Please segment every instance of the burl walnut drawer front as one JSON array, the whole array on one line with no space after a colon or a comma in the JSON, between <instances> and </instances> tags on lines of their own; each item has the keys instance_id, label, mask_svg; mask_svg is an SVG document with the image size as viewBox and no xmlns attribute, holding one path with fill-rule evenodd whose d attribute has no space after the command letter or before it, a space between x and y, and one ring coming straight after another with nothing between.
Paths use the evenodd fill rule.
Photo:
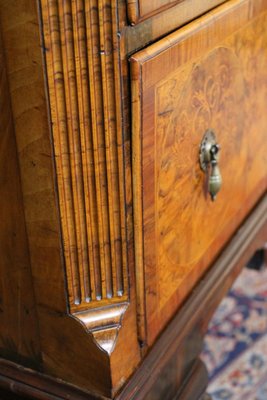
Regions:
<instances>
[{"instance_id":1,"label":"burl walnut drawer front","mask_svg":"<svg viewBox=\"0 0 267 400\"><path fill-rule=\"evenodd\" d=\"M267 0L246 0L228 2L182 29L131 57L132 91L134 196L137 289L139 313L139 331L141 339L152 342L215 258L267 187ZM222 179L222 186L215 201L211 200L207 187L208 174L201 170L199 159L200 142L208 129L213 129L221 149L218 164Z\"/></svg>"}]
</instances>

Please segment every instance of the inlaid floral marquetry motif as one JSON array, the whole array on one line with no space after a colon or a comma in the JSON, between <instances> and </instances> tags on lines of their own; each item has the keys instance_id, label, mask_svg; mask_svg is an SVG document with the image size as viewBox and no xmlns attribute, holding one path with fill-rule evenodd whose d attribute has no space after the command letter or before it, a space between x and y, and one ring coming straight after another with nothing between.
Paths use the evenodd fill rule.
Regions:
<instances>
[{"instance_id":1,"label":"inlaid floral marquetry motif","mask_svg":"<svg viewBox=\"0 0 267 400\"><path fill-rule=\"evenodd\" d=\"M163 307L167 300L189 273L196 263L200 262L207 249L223 230L227 221L232 219L246 196L247 184L252 175L250 170L255 162L255 155L252 150L253 143L247 137L253 129L254 119L257 115L258 121L262 120L262 105L266 96L266 90L260 82L264 79L262 75L266 61L262 53L264 46L262 41L263 33L255 32L257 24L247 28L241 40L237 34L210 52L205 57L181 68L165 82L161 82L156 89L157 125L155 152L158 158L155 183L156 203L155 215L158 250L157 266L159 264L160 302ZM215 205L209 202L207 190L207 178L200 169L198 159L199 145L205 132L209 128L215 131L221 148L220 161L223 185ZM253 141L260 148L261 139L256 137ZM236 204L231 201L234 197ZM172 222L179 220L179 224ZM194 243L190 247L187 243ZM165 217L168 209L168 218ZM237 165L234 160L239 160ZM197 210L196 214L191 210Z\"/></svg>"},{"instance_id":2,"label":"inlaid floral marquetry motif","mask_svg":"<svg viewBox=\"0 0 267 400\"><path fill-rule=\"evenodd\" d=\"M220 250L234 233L245 216L251 209L267 185L266 175L267 151L265 136L267 93L266 75L267 61L267 33L266 29L267 17L264 10L261 15L247 21L248 15L245 7L238 13L238 18L220 15L220 22L225 29L217 31L212 17L208 17L201 27L196 23L170 35L168 39L132 57L133 85L134 165L139 174L134 182L138 241L135 255L139 259L137 277L144 277L139 281L140 319L144 315L141 335L148 337L148 342L152 342L160 331L216 258ZM211 201L208 191L208 173L204 173L200 166L199 157L200 145L207 130L212 130L220 147L218 162L222 178L222 186L215 202Z\"/></svg>"},{"instance_id":3,"label":"inlaid floral marquetry motif","mask_svg":"<svg viewBox=\"0 0 267 400\"><path fill-rule=\"evenodd\" d=\"M163 247L158 261L160 265L168 263L168 272L172 273L175 281L184 275L184 267L192 264L204 254L206 243L206 236L199 235L200 229L205 230L211 241L223 227L225 217L229 212L231 205L220 202L216 205L221 211L217 217L217 224L211 224L209 219L211 210L203 205L207 202L206 178L200 169L198 163L198 153L201 140L206 130L211 127L216 133L217 139L221 146L221 162L224 176L232 175L231 182L225 181L223 185L222 191L234 194L239 184L240 190L238 194L241 200L244 193L240 185L242 172L238 170L232 173L231 160L242 155L242 159L246 159L246 149L247 143L243 143L244 125L244 80L241 65L233 51L225 47L219 47L202 60L196 62L174 75L171 80L159 86L156 96L158 101L157 108L157 130L155 151L158 156L156 175L157 211L157 235L160 239L158 245ZM184 251L186 243L195 242L194 251ZM198 224L194 223L197 219L192 213L191 209L199 209L197 217ZM171 215L166 219L166 210L172 210ZM178 243L182 250L178 250L174 243ZM178 224L172 223L178 219L183 222ZM170 264L174 266L174 271L169 268Z\"/></svg>"},{"instance_id":4,"label":"inlaid floral marquetry motif","mask_svg":"<svg viewBox=\"0 0 267 400\"><path fill-rule=\"evenodd\" d=\"M156 95L157 102L157 130L155 151L158 155L155 192L157 193L156 211L156 236L159 250L157 264L161 266L159 270L160 292L160 303L163 307L168 299L189 273L196 263L202 258L213 239L217 237L236 210L229 201L222 201L219 197L225 198L235 196L241 202L245 195L245 187L242 177L244 173L242 168L237 168L234 172L232 160L241 158L243 167L247 158L247 142L243 140L245 129L245 88L242 66L234 51L230 48L221 46L212 51L204 58L189 65L172 76L171 85L169 80L158 87ZM209 202L207 188L207 176L200 170L198 154L200 144L205 131L210 128L215 132L221 148L220 163L222 169L223 185L215 206ZM168 209L168 218L165 217Z\"/></svg>"}]
</instances>

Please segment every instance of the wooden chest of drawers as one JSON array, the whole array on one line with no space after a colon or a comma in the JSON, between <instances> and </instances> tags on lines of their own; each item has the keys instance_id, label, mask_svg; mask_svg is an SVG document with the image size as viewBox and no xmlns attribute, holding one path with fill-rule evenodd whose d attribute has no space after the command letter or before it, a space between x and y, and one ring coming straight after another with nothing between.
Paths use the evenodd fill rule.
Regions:
<instances>
[{"instance_id":1,"label":"wooden chest of drawers","mask_svg":"<svg viewBox=\"0 0 267 400\"><path fill-rule=\"evenodd\" d=\"M267 0L185 0L181 1L107 0L0 0L1 58L1 123L0 204L2 225L0 232L0 386L11 395L45 399L199 400L204 395L207 382L206 369L199 359L203 337L212 314L249 257L266 242L267 234L267 113Z\"/></svg>"}]
</instances>

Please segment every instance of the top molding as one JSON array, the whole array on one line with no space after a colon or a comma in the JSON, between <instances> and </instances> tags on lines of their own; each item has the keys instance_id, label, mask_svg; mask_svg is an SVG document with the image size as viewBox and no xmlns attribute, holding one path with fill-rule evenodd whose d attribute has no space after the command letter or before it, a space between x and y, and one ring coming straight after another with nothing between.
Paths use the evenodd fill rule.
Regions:
<instances>
[{"instance_id":1,"label":"top molding","mask_svg":"<svg viewBox=\"0 0 267 400\"><path fill-rule=\"evenodd\" d=\"M154 14L166 8L170 7L176 3L184 2L186 0L153 0L149 1L143 0L127 0L127 9L129 21L132 25L134 25L141 20L145 19Z\"/></svg>"}]
</instances>

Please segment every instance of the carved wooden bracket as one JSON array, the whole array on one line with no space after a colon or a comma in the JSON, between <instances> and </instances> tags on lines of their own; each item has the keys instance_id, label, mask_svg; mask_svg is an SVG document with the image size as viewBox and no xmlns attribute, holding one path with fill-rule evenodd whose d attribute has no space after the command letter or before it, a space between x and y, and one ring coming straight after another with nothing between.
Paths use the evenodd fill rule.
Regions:
<instances>
[{"instance_id":1,"label":"carved wooden bracket","mask_svg":"<svg viewBox=\"0 0 267 400\"><path fill-rule=\"evenodd\" d=\"M127 303L119 303L121 304L105 307L101 309L90 310L77 313L75 315L86 327L93 335L95 339L99 346L103 349L109 354L112 352L116 342L118 332L121 326L122 317L126 310L128 305Z\"/></svg>"}]
</instances>

